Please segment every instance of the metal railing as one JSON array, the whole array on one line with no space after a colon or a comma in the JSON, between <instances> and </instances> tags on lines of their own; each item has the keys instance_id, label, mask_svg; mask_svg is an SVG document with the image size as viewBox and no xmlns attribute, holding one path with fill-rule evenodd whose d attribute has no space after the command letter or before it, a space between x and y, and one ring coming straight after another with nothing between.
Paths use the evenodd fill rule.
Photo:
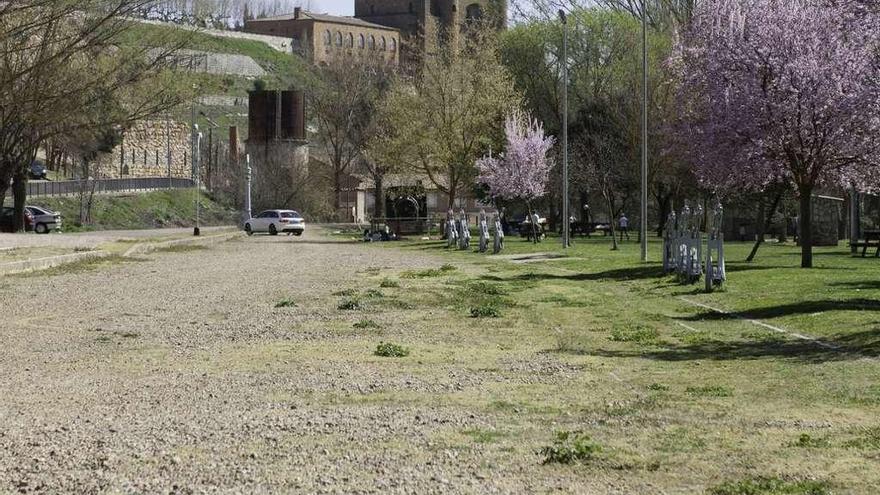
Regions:
<instances>
[{"instance_id":1,"label":"metal railing","mask_svg":"<svg viewBox=\"0 0 880 495\"><path fill-rule=\"evenodd\" d=\"M44 196L55 196L77 194L81 192L90 190L93 184L95 193L134 192L139 192L155 190L190 188L194 187L193 179L185 178L151 177L139 177L135 178L125 178L78 180L44 181L28 181L27 186L27 197Z\"/></svg>"}]
</instances>

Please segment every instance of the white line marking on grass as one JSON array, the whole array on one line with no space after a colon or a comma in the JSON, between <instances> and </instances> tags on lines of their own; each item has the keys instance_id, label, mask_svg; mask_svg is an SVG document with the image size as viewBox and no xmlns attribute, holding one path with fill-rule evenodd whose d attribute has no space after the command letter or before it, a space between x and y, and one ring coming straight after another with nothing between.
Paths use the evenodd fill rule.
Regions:
<instances>
[{"instance_id":1,"label":"white line marking on grass","mask_svg":"<svg viewBox=\"0 0 880 495\"><path fill-rule=\"evenodd\" d=\"M722 314L732 315L739 319L746 321L755 325L763 327L779 333L786 334L796 338L814 343L822 347L835 350L841 350L840 346L828 343L814 337L809 336L789 331L769 324L758 320L752 319L737 315L725 310L713 307L706 304L691 300L681 296L680 299L692 305L700 307Z\"/></svg>"}]
</instances>

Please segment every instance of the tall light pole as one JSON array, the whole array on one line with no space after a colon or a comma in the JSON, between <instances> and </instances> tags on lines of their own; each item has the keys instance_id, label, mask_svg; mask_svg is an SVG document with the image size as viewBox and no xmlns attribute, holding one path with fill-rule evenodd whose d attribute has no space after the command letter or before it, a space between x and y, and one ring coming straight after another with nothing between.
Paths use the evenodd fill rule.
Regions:
<instances>
[{"instance_id":1,"label":"tall light pole","mask_svg":"<svg viewBox=\"0 0 880 495\"><path fill-rule=\"evenodd\" d=\"M199 132L197 123L193 125L194 137L195 137L193 154L194 176L195 200L195 224L193 232L194 236L200 236L200 164L201 160L200 153L201 140L203 136L201 132Z\"/></svg>"},{"instance_id":2,"label":"tall light pole","mask_svg":"<svg viewBox=\"0 0 880 495\"><path fill-rule=\"evenodd\" d=\"M643 84L641 126L642 139L641 162L641 198L640 227L641 261L646 263L648 260L647 237L648 211L647 205L648 201L648 148L647 144L648 136L648 70L647 47L647 0L642 0L642 74Z\"/></svg>"},{"instance_id":3,"label":"tall light pole","mask_svg":"<svg viewBox=\"0 0 880 495\"><path fill-rule=\"evenodd\" d=\"M251 194L252 186L252 171L250 163L250 156L248 153L246 156L246 206L245 204L246 212L246 220L252 219L252 203L251 205L252 198Z\"/></svg>"},{"instance_id":4,"label":"tall light pole","mask_svg":"<svg viewBox=\"0 0 880 495\"><path fill-rule=\"evenodd\" d=\"M567 30L567 16L561 8L558 12L563 26L563 45L561 65L562 65L562 81L563 85L562 106L562 137L563 159L563 231L562 242L563 248L568 248L570 244L569 180L568 153L568 87Z\"/></svg>"}]
</instances>

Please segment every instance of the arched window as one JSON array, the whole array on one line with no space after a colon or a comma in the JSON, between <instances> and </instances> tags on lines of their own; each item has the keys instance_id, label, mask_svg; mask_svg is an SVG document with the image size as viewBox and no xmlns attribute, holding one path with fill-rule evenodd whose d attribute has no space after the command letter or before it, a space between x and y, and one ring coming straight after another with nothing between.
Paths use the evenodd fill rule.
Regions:
<instances>
[{"instance_id":1,"label":"arched window","mask_svg":"<svg viewBox=\"0 0 880 495\"><path fill-rule=\"evenodd\" d=\"M325 30L324 34L323 35L324 43L327 47L331 45L331 33L329 30Z\"/></svg>"},{"instance_id":2,"label":"arched window","mask_svg":"<svg viewBox=\"0 0 880 495\"><path fill-rule=\"evenodd\" d=\"M353 48L354 44L354 38L352 33L349 33L347 37L347 47L349 48Z\"/></svg>"},{"instance_id":3,"label":"arched window","mask_svg":"<svg viewBox=\"0 0 880 495\"><path fill-rule=\"evenodd\" d=\"M343 37L341 32L340 31L336 31L335 36L335 42L337 47L341 47L343 44Z\"/></svg>"},{"instance_id":4,"label":"arched window","mask_svg":"<svg viewBox=\"0 0 880 495\"><path fill-rule=\"evenodd\" d=\"M374 50L376 46L376 41L375 36L371 35L370 36L368 42L368 47L370 50Z\"/></svg>"},{"instance_id":5,"label":"arched window","mask_svg":"<svg viewBox=\"0 0 880 495\"><path fill-rule=\"evenodd\" d=\"M391 38L390 41L390 49L392 52L396 52L397 48L397 43L395 38Z\"/></svg>"},{"instance_id":6,"label":"arched window","mask_svg":"<svg viewBox=\"0 0 880 495\"><path fill-rule=\"evenodd\" d=\"M382 51L386 51L387 46L386 44L386 40L384 36L383 35L380 39L379 49Z\"/></svg>"},{"instance_id":7,"label":"arched window","mask_svg":"<svg viewBox=\"0 0 880 495\"><path fill-rule=\"evenodd\" d=\"M360 34L359 36L358 47L361 49L363 49L365 45L365 38L363 34Z\"/></svg>"}]
</instances>

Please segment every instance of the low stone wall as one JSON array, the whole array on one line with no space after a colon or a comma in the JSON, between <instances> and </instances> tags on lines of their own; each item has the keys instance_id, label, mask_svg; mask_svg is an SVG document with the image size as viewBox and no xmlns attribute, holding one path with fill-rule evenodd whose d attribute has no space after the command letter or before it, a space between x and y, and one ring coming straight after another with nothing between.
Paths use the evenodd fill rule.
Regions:
<instances>
[{"instance_id":1,"label":"low stone wall","mask_svg":"<svg viewBox=\"0 0 880 495\"><path fill-rule=\"evenodd\" d=\"M140 121L125 132L122 142L109 153L102 154L98 161L99 165L98 176L108 178L133 177L164 177L169 175L169 161L167 144L170 136L170 173L172 177L188 178L192 176L189 126L185 123L173 121Z\"/></svg>"}]
</instances>

